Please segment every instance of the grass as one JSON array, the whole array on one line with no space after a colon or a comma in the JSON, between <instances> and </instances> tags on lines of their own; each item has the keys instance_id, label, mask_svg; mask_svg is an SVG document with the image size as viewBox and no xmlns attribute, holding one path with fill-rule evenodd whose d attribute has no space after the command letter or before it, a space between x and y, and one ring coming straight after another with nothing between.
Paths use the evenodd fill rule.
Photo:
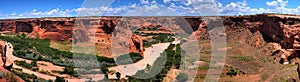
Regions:
<instances>
[{"instance_id":1,"label":"grass","mask_svg":"<svg viewBox=\"0 0 300 82\"><path fill-rule=\"evenodd\" d=\"M209 64L205 64L204 66L200 66L199 65L198 70L208 70L210 68Z\"/></svg>"},{"instance_id":2,"label":"grass","mask_svg":"<svg viewBox=\"0 0 300 82\"><path fill-rule=\"evenodd\" d=\"M37 76L33 74L31 74L20 72L13 70L12 71L12 72L24 80L24 81L29 82L34 82L32 81L37 80Z\"/></svg>"},{"instance_id":3,"label":"grass","mask_svg":"<svg viewBox=\"0 0 300 82\"><path fill-rule=\"evenodd\" d=\"M130 64L135 63L141 60L142 58L143 60L143 56L139 53L135 53L131 52L131 53L123 55L120 56L116 58L116 63L120 65Z\"/></svg>"},{"instance_id":4,"label":"grass","mask_svg":"<svg viewBox=\"0 0 300 82\"><path fill-rule=\"evenodd\" d=\"M50 40L46 39L29 38L27 37L23 34L22 35L16 34L17 35L9 36L0 36L0 39L7 42L11 43L13 47L14 51L13 50L13 55L18 57L30 60L39 61L44 61L53 63L55 65L66 67L75 67L73 57L78 58L80 58L80 62L75 62L80 65L78 68L88 68L103 67L100 69L107 69L107 68L112 66L116 66L115 62L113 58L109 58L96 55L81 53L73 53L69 51L66 50L71 49L70 47L65 47L63 48L67 51L62 51L58 49L56 49L50 46ZM36 76L29 75L21 72L14 72L15 74L19 76L26 81L30 82L40 80L36 78ZM30 69L32 69L36 63L27 63L24 61L16 61L17 65ZM43 69L38 70L36 69L34 70L41 73L48 74L54 76L54 75L47 71L43 71ZM98 63L90 63L90 58L95 58ZM69 45L69 43L59 42L57 45L63 44L64 45ZM71 75L73 74L68 74Z\"/></svg>"},{"instance_id":5,"label":"grass","mask_svg":"<svg viewBox=\"0 0 300 82\"><path fill-rule=\"evenodd\" d=\"M13 55L17 56L18 57L27 59L32 60L47 61L52 63L55 65L57 65L67 67L72 67L73 65L73 57L84 58L85 56L89 56L87 58L90 56L94 57L98 57L97 58L99 62L114 63L114 59L110 58L103 57L80 53L74 53L67 51L63 51L50 47L50 40L46 39L39 39L27 38L25 35L21 34L23 35L7 36L0 36L0 39L11 43L13 46L14 50ZM113 65L107 65L110 66L115 66ZM66 44L68 43L64 43L62 44Z\"/></svg>"},{"instance_id":6,"label":"grass","mask_svg":"<svg viewBox=\"0 0 300 82\"><path fill-rule=\"evenodd\" d=\"M19 61L18 60L14 61L15 64L25 68L30 69L33 67L31 64L27 63L24 61Z\"/></svg>"},{"instance_id":7,"label":"grass","mask_svg":"<svg viewBox=\"0 0 300 82\"><path fill-rule=\"evenodd\" d=\"M50 47L50 41L46 39L38 39L28 38L23 35L17 35L15 36L0 36L0 39L11 43L15 47L13 48L14 50L13 55L23 58L33 60L40 60L49 61L57 65L66 66L71 65L66 63L70 62L72 62L65 59L72 59L73 56L71 52L61 51ZM59 62L54 62L57 61Z\"/></svg>"},{"instance_id":8,"label":"grass","mask_svg":"<svg viewBox=\"0 0 300 82\"><path fill-rule=\"evenodd\" d=\"M254 58L250 56L231 56L231 58L236 59L247 62L252 61Z\"/></svg>"},{"instance_id":9,"label":"grass","mask_svg":"<svg viewBox=\"0 0 300 82\"><path fill-rule=\"evenodd\" d=\"M62 51L66 51L71 52L72 50L72 43L64 42L51 42L50 45L51 48L54 48Z\"/></svg>"},{"instance_id":10,"label":"grass","mask_svg":"<svg viewBox=\"0 0 300 82\"><path fill-rule=\"evenodd\" d=\"M150 36L153 36L151 40L143 40L143 45L145 48L149 47L154 44L161 43L172 42L176 39L173 37L175 35L167 34L161 34L163 35L159 34L155 34Z\"/></svg>"}]
</instances>

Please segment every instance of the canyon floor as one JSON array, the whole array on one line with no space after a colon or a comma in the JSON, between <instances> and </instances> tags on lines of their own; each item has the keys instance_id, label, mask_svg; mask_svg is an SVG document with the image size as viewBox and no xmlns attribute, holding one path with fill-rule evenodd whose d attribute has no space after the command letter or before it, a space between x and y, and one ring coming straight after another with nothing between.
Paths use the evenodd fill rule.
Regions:
<instances>
[{"instance_id":1,"label":"canyon floor","mask_svg":"<svg viewBox=\"0 0 300 82\"><path fill-rule=\"evenodd\" d=\"M72 82L76 81L101 80L108 76L110 81L132 81L127 79L132 79L131 77L141 72L148 72L144 70L149 66L155 66L156 60L160 58L160 54L165 52L171 57L166 65L162 66L165 69L159 73L162 74L149 79L133 79L135 81L163 81L165 82L176 81L178 73L182 73L191 74L196 72L194 82L204 82L211 64L220 63L215 61L211 61L212 49L214 36L222 36L226 38L226 47L217 49L216 51L226 51L225 62L221 62L224 67L219 79L220 82L271 82L294 81L299 81L296 62L299 62L300 52L300 15L270 14L257 14L259 15L210 17L125 17L121 21L119 17L104 17L100 19L94 19L84 18L80 19L72 18L50 18L30 19L0 20L1 42L1 54L6 51L6 65L13 64L12 69L20 71L21 68L23 73L34 74L37 78L31 77L27 77L31 81L39 79L46 80L55 80L59 77L64 77L64 79ZM89 51L87 52L96 53L97 60L103 62L100 65L104 66L105 73L99 73L93 74L94 70L90 71L81 71L88 74L81 76L74 75L74 69L77 71L77 67L73 68L71 64L73 56L69 56L71 52L78 53L88 49ZM182 60L189 67L195 71L180 71L179 68L186 65L178 65L180 59L178 53L182 54L184 50L182 52L177 50L182 50L180 46L188 38L195 38L197 43L193 45L199 47L199 53L195 52L188 52L188 55ZM136 61L135 63L123 65L114 65L114 59L113 48L116 48L115 52L120 51L127 51L139 54L136 58L142 57L142 59ZM38 59L37 63L38 71L33 71L33 67L29 69L23 66L16 65L16 61L23 61L28 64L32 63L34 59ZM78 68L91 69L100 64L95 65L88 60L79 64L83 66ZM224 27L224 33L211 33L217 27ZM72 51L72 44L83 45L84 47L78 48L78 51ZM180 36L174 36L181 33L191 35L182 39L184 35ZM89 54L80 54L79 57L84 57ZM4 36L18 36L12 38L4 37ZM112 41L121 41L115 45ZM118 77L116 72L120 72L120 80ZM121 35L130 35L130 37L125 37ZM21 43L28 42L28 46ZM120 45L124 46L127 48L117 47ZM46 71L50 73L43 73L40 71ZM17 39L17 41L6 41ZM2 47L6 45L8 49ZM1 66L5 62L0 62ZM181 19L185 19L183 23ZM175 29L177 33L173 32ZM89 50L91 48L96 50ZM215 28L211 28L213 25ZM16 46L16 50L13 50ZM38 56L32 56L33 54Z\"/></svg>"},{"instance_id":2,"label":"canyon floor","mask_svg":"<svg viewBox=\"0 0 300 82\"><path fill-rule=\"evenodd\" d=\"M219 80L221 82L245 82L243 81L252 82L280 82L294 79L299 82L298 75L298 74L296 70L297 69L297 65L293 64L285 65L280 64L276 61L274 61L274 57L266 55L261 55L263 51L254 47L252 47L248 44L243 42L229 42L228 45L231 48L227 50L227 54L225 63L225 67L221 76ZM201 49L201 61L206 61L204 62L209 63L211 58L210 53L211 46L210 41L201 41L203 42L199 42L199 44L202 48ZM204 82L207 72L209 65L210 64L205 64L204 66L200 66L199 69L198 73L195 79L195 82ZM231 69L229 68L233 68L239 72L236 76L230 76L225 73ZM300 59L296 59L292 61L297 61Z\"/></svg>"}]
</instances>

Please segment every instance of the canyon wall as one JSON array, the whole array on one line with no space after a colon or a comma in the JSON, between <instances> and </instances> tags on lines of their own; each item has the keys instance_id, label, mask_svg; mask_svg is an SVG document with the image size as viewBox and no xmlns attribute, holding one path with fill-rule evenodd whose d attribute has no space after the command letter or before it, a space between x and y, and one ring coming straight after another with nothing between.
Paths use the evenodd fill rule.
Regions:
<instances>
[{"instance_id":1,"label":"canyon wall","mask_svg":"<svg viewBox=\"0 0 300 82\"><path fill-rule=\"evenodd\" d=\"M237 31L245 31L241 29L247 29L250 33L242 35L243 36L253 35L251 39L250 38L246 38L248 43L254 47L258 48L259 49L264 49L269 51L273 53L271 54L266 54L278 57L275 60L283 64L288 64L293 59L299 57L300 39L299 41L300 28L299 30L300 24L300 16L295 15L273 14L262 14L258 15L243 16L233 17L223 17L224 23L225 26L227 30L227 34L235 34L232 32ZM265 48L263 47L265 43L267 44L271 44L273 45L271 49ZM231 39L233 37L229 36L227 38ZM237 33L236 35L233 36L237 36Z\"/></svg>"},{"instance_id":2,"label":"canyon wall","mask_svg":"<svg viewBox=\"0 0 300 82\"><path fill-rule=\"evenodd\" d=\"M201 17L187 18L188 22L185 23L185 18L180 17L122 17L85 17L73 18L63 17L61 18L48 18L26 19L4 20L0 20L0 30L2 34L25 34L31 38L49 39L52 41L68 41L76 43L79 42L90 42L95 43L96 50L100 55L108 57L113 57L111 48L112 46L113 35L115 36L118 34L124 34L131 37L127 38L121 37L122 39L126 39L128 46L130 52L134 52L141 53L144 51L143 45L143 41L141 36L133 34L132 28L141 28L145 26L155 26L160 25L165 28L172 27L172 30L176 30L176 32L182 32L188 31L191 33L197 30L199 26L202 21L200 21ZM188 21L190 23L191 27L189 26ZM161 30L167 30L165 29L158 29ZM116 30L117 27L120 30ZM190 29L184 29L188 27ZM179 30L182 29L184 30Z\"/></svg>"},{"instance_id":3,"label":"canyon wall","mask_svg":"<svg viewBox=\"0 0 300 82\"><path fill-rule=\"evenodd\" d=\"M138 35L134 35L132 29L143 28L149 26L160 26L170 28L171 32L182 33L186 33L194 35L198 40L207 40L210 38L208 33L210 29L206 28L210 23L203 19L210 18L215 18L213 17L100 17L92 17L70 18L65 18L49 18L27 19L5 20L0 20L0 31L4 33L10 32L15 33L24 33L33 38L49 39L53 41L62 41L85 42L92 42L96 44L96 49L99 54L108 57L113 57L111 49L112 45L112 41L114 40L113 36L123 35L127 35L132 36L128 38L120 37L126 39L128 45L129 51L134 52L138 52L142 53L144 48L142 38ZM224 26L226 30L228 41L235 40L244 40L242 39L236 38L237 36L237 32L243 32L243 34L238 35L239 36L247 35L252 34L251 39L247 38L244 38L247 43L252 46L258 48L263 48L262 43L270 43L274 44L275 51L271 51L277 56L280 57L280 61L287 62L294 58L299 57L300 41L300 28L300 16L292 15L266 14L258 14L260 15L237 16L226 16L220 17Z\"/></svg>"}]
</instances>

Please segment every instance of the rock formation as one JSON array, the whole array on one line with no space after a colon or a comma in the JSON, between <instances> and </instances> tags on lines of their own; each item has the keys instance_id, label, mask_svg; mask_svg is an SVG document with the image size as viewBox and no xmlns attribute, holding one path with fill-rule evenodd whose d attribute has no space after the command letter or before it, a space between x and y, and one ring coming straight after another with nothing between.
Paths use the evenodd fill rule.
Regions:
<instances>
[{"instance_id":1,"label":"rock formation","mask_svg":"<svg viewBox=\"0 0 300 82\"><path fill-rule=\"evenodd\" d=\"M132 52L143 52L144 51L143 46L143 42L142 37L137 35L132 35L134 36L131 36L129 43L129 48L131 51Z\"/></svg>"},{"instance_id":2,"label":"rock formation","mask_svg":"<svg viewBox=\"0 0 300 82\"><path fill-rule=\"evenodd\" d=\"M136 52L143 52L142 40L140 36L132 34L132 28L143 28L151 26L161 26L160 30L167 30L172 32L181 33L185 33L194 35L198 40L202 40L209 39L209 30L214 29L206 27L212 22L221 22L219 21L204 21L210 18L215 18L213 17L100 17L90 17L70 18L64 17L66 18L50 18L28 19L0 20L0 31L4 33L7 32L19 33L23 33L33 38L49 39L53 41L62 41L85 42L94 42L96 45L97 52L101 55L112 57L112 53L111 50L112 46L113 36L118 36L119 34L129 36L133 36L127 38L128 47L129 51ZM228 41L233 40L240 40L246 42L250 45L257 48L262 49L265 47L261 44L267 43L273 45L275 49L273 54L281 59L277 60L283 63L287 63L294 58L299 57L300 51L299 52L300 46L300 16L294 15L266 14L258 14L260 15L236 16L226 16L220 17L224 26L226 30ZM238 32L243 33L238 35L236 33ZM226 34L218 34L223 36Z\"/></svg>"},{"instance_id":3,"label":"rock formation","mask_svg":"<svg viewBox=\"0 0 300 82\"><path fill-rule=\"evenodd\" d=\"M273 55L275 55L279 57L280 58L279 62L283 64L288 64L290 60L294 58L299 57L299 50L298 52L299 46L299 41L298 39L300 30L296 27L299 27L300 23L300 16L292 15L269 14L268 14L262 14L258 15L243 16L235 17L225 17L223 18L225 27L226 26L228 26L227 30L234 30L245 31L242 29L246 29L250 31L255 36L259 36L255 38L250 39L252 40L247 42L257 48L262 49L262 47L261 42L272 43L273 47L275 48L276 52L274 51ZM249 38L246 40L250 40ZM235 33L230 33L233 34Z\"/></svg>"}]
</instances>

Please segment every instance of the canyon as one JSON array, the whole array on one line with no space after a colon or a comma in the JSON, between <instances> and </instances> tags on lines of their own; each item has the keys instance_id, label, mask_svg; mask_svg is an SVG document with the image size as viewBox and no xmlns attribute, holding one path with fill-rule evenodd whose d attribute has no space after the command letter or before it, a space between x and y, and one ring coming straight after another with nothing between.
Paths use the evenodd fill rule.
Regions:
<instances>
[{"instance_id":1,"label":"canyon","mask_svg":"<svg viewBox=\"0 0 300 82\"><path fill-rule=\"evenodd\" d=\"M170 16L160 17L121 17L115 16L93 17L68 17L38 18L16 19L12 19L0 20L0 29L1 35L25 34L26 36L31 38L48 39L54 42L71 42L75 45L81 43L91 43L98 55L110 58L117 56L114 54L123 54L121 52L134 52L139 53L144 56L145 49L144 40L148 38L148 35L145 39L144 35L135 34L135 32L141 33L160 34L186 34L191 35L188 37L194 38L199 41L209 41L212 39L210 35L221 36L226 36L227 40L228 48L219 50L229 50L228 56L232 56L231 51L238 50L238 56L243 56L249 52L253 48L259 51L253 55L256 57L266 57L272 59L278 64L292 64L296 62L295 59L299 58L300 50L300 15L278 14L259 14L255 15L235 16L201 16L174 17ZM221 27L225 28L225 33L210 34L210 31L217 27ZM233 46L239 43L244 43L240 45L245 49L237 49ZM150 29L153 27L158 27L152 31L145 31L142 29ZM230 66L235 64L229 61L226 65ZM241 66L240 69L244 69ZM248 48L248 44L250 48Z\"/></svg>"},{"instance_id":2,"label":"canyon","mask_svg":"<svg viewBox=\"0 0 300 82\"><path fill-rule=\"evenodd\" d=\"M210 24L204 19L211 18L217 18L215 17L76 17L63 17L59 18L18 19L0 20L0 31L3 33L14 33L25 34L32 38L49 39L52 41L58 41L81 42L91 42L95 43L97 53L103 56L109 57L113 57L111 50L112 46L111 46L113 38L117 34L123 34L131 36L123 39L128 39L128 41L122 44L128 44L127 49L132 52L143 52L143 42L142 38L138 35L133 34L132 28L144 28L158 25L163 27L159 29L166 32L187 33L193 35L199 40L208 39L210 38L208 34L209 30L206 26ZM298 57L300 46L300 38L299 33L300 29L297 27L300 27L300 16L294 15L266 14L257 14L259 15L237 16L224 16L220 17L225 28L226 28L226 32L228 41L235 38L230 36L230 34L233 34L237 31L241 31L241 29L249 29L244 32L249 31L253 34L257 33L255 40L248 42L253 46L258 48L262 48L262 45L258 44L264 42L269 43L273 43L276 49L272 51L273 55L277 55L279 57L278 61L283 62L287 62L294 58ZM167 28L171 28L171 30ZM123 43L119 43L120 45Z\"/></svg>"}]
</instances>

